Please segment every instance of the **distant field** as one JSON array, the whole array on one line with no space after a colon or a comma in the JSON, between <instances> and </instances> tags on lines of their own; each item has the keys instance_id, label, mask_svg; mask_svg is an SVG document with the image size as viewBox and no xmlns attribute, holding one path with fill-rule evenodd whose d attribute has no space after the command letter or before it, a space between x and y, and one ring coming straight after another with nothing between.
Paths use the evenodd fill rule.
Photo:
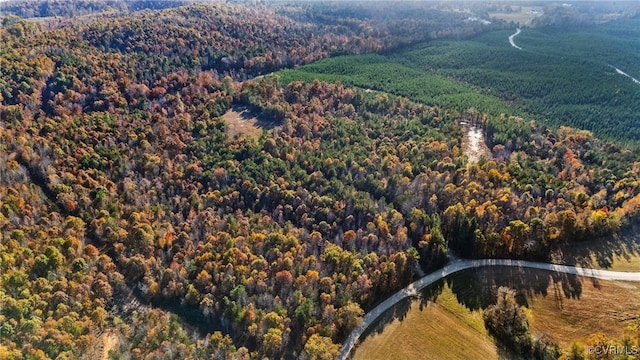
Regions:
<instances>
[{"instance_id":1,"label":"distant field","mask_svg":"<svg viewBox=\"0 0 640 360\"><path fill-rule=\"evenodd\" d=\"M546 31L526 28L515 38L522 51L511 47L507 39L516 29L492 31L464 41L438 41L425 43L390 54L339 57L328 59L280 73L283 81L320 79L326 81L341 81L347 85L374 89L408 97L416 101L463 111L471 107L495 116L500 113L524 116L552 126L567 125L593 131L596 135L625 142L637 142L640 137L640 85L615 71L616 67L638 80L640 75L640 18L610 22L606 24L578 29Z\"/></svg>"},{"instance_id":2,"label":"distant field","mask_svg":"<svg viewBox=\"0 0 640 360\"><path fill-rule=\"evenodd\" d=\"M520 26L531 25L532 20L536 17L543 15L543 8L540 6L512 6L512 12L489 12L489 17L495 19L500 19L509 22L513 22L520 25Z\"/></svg>"},{"instance_id":3,"label":"distant field","mask_svg":"<svg viewBox=\"0 0 640 360\"><path fill-rule=\"evenodd\" d=\"M602 332L609 338L621 338L631 335L626 329L627 325L640 314L640 284L620 281L603 281L527 269L507 268L483 268L460 273L447 278L446 283L434 304L430 304L421 310L418 301L413 302L402 320L386 320L356 348L354 359L416 358L452 359L459 358L494 359L499 357L501 351L487 334L482 318L482 309L492 303L498 286L508 286L518 290L518 300L527 306L530 325L534 336L547 335L565 350L573 340L582 340L595 332Z\"/></svg>"},{"instance_id":4,"label":"distant field","mask_svg":"<svg viewBox=\"0 0 640 360\"><path fill-rule=\"evenodd\" d=\"M520 295L519 301L527 306L529 310L531 331L535 335L547 335L565 349L575 340L582 340L595 332L602 332L609 338L621 339L626 335L631 335L626 328L640 313L640 304L637 300L640 296L640 282L606 281L541 271L503 268L484 268L472 273L461 274L457 283L471 281L475 284L471 288L488 288L504 285L517 289ZM465 294L464 288L461 284L458 298L464 299L478 295L473 293ZM487 297L487 292L481 292Z\"/></svg>"}]
</instances>

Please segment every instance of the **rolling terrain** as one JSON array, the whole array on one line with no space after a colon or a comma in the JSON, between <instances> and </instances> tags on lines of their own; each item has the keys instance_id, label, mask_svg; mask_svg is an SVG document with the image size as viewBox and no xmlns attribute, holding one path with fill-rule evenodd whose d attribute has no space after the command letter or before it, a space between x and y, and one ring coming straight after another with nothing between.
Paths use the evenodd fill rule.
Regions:
<instances>
[{"instance_id":1,"label":"rolling terrain","mask_svg":"<svg viewBox=\"0 0 640 360\"><path fill-rule=\"evenodd\" d=\"M640 137L639 119L640 87L633 79L640 76L638 61L640 19L635 18L610 22L602 25L558 30L526 29L513 38L513 30L491 31L467 40L455 41L446 40L429 42L410 48L377 56L335 58L281 73L285 80L308 79L317 75L320 79L332 81L339 80L346 84L389 92L430 104L465 111L469 106L495 116L501 113L531 117L540 123L554 127L567 125L589 130L602 137L632 143Z\"/></svg>"},{"instance_id":2,"label":"rolling terrain","mask_svg":"<svg viewBox=\"0 0 640 360\"><path fill-rule=\"evenodd\" d=\"M509 46L510 24L473 20L476 11L453 2L390 4L300 2L291 4L113 2L78 2L69 7L57 3L7 3L0 30L0 226L0 357L12 359L105 357L144 358L324 359L337 357L343 344L377 305L415 281L424 272L440 271L452 254L467 259L514 259L552 262L568 247L586 244L599 260L608 258L600 247L631 228L640 215L640 157L632 142L637 84L616 69L638 79L633 59L605 48L609 42L622 52L631 41L623 36L637 18L602 25L614 33L601 38L592 58L574 61L582 50L578 32L563 53L550 43L558 29L523 30L516 40L522 51ZM563 125L580 125L544 106L545 97L528 95L540 85L550 94L563 95L572 76L578 90L556 108L570 109L574 100L607 116L611 130L603 140L593 133ZM543 59L567 74L549 87L550 67L532 70L532 59ZM586 66L596 71L592 80L608 80L600 87L587 87ZM509 87L498 80L531 80L531 87ZM38 21L16 15L54 17ZM606 60L604 76L594 66ZM591 251L575 252L585 262ZM621 90L610 98L611 85ZM541 70L539 84L532 72ZM597 123L585 115L585 125Z\"/></svg>"}]
</instances>

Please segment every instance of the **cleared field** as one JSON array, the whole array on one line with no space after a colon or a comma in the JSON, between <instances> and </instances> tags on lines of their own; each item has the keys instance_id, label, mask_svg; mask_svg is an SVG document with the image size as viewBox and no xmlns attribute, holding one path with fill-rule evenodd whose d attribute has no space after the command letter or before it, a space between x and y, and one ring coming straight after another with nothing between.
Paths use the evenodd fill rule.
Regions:
<instances>
[{"instance_id":1,"label":"cleared field","mask_svg":"<svg viewBox=\"0 0 640 360\"><path fill-rule=\"evenodd\" d=\"M446 287L435 303L430 302L422 307L419 300L410 303L410 308L403 320L394 319L386 325L381 333L374 332L366 338L361 345L357 347L353 359L495 359L499 358L497 347L487 333L483 323L481 311L469 311L457 301L450 288Z\"/></svg>"},{"instance_id":2,"label":"cleared field","mask_svg":"<svg viewBox=\"0 0 640 360\"><path fill-rule=\"evenodd\" d=\"M486 159L491 159L492 155L490 149L487 147L482 129L474 126L464 126L464 134L462 140L462 150L468 157L469 163L476 163L483 157Z\"/></svg>"},{"instance_id":3,"label":"cleared field","mask_svg":"<svg viewBox=\"0 0 640 360\"><path fill-rule=\"evenodd\" d=\"M549 287L549 296L535 296L530 299L530 308L532 316L530 323L533 334L547 334L565 350L573 340L583 340L595 332L602 332L609 338L621 339L630 335L626 326L640 315L640 304L637 300L640 296L640 284L636 283L616 281L595 281L591 279L580 279L582 285L580 294L576 297L566 296L562 288L556 282Z\"/></svg>"},{"instance_id":4,"label":"cleared field","mask_svg":"<svg viewBox=\"0 0 640 360\"><path fill-rule=\"evenodd\" d=\"M531 25L533 19L539 16L543 15L543 8L539 6L521 6L516 7L512 7L512 12L489 12L489 17L495 19L500 19L509 22L513 21L515 23L519 24L520 26Z\"/></svg>"},{"instance_id":5,"label":"cleared field","mask_svg":"<svg viewBox=\"0 0 640 360\"><path fill-rule=\"evenodd\" d=\"M473 308L485 308L494 298L494 290L501 286L507 286L517 290L519 302L528 308L531 331L534 336L545 335L566 349L573 340L583 341L591 334L601 332L610 338L622 339L627 334L627 326L640 315L640 304L637 300L640 295L640 282L605 281L564 274L554 273L547 271L500 267L480 269L474 272L467 272L451 280L459 286L452 286L459 300Z\"/></svg>"},{"instance_id":6,"label":"cleared field","mask_svg":"<svg viewBox=\"0 0 640 360\"><path fill-rule=\"evenodd\" d=\"M238 106L234 106L226 113L221 117L225 122L227 126L227 135L228 139L232 139L238 136L259 137L264 129L272 129L277 125L273 122L262 119L260 115L253 113L249 108Z\"/></svg>"},{"instance_id":7,"label":"cleared field","mask_svg":"<svg viewBox=\"0 0 640 360\"><path fill-rule=\"evenodd\" d=\"M441 290L428 290L437 294L435 301L421 308L419 300L399 305L399 309L388 313L355 350L354 359L406 359L410 358L431 359L493 359L505 356L504 349L499 348L487 333L482 318L482 310L494 301L495 291L499 286L507 286L517 290L517 300L526 307L533 336L546 336L566 350L573 340L583 341L591 334L601 332L611 339L636 336L627 330L627 326L640 315L640 283L616 281L603 281L546 271L516 268L494 267L462 272L449 277Z\"/></svg>"}]
</instances>

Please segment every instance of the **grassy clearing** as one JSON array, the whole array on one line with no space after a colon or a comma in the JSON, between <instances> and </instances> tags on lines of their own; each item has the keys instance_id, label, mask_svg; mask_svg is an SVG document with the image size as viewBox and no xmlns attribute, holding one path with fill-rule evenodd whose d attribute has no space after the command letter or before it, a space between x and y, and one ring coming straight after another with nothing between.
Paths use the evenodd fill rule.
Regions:
<instances>
[{"instance_id":1,"label":"grassy clearing","mask_svg":"<svg viewBox=\"0 0 640 360\"><path fill-rule=\"evenodd\" d=\"M563 348L567 348L573 340L583 340L595 332L602 332L609 338L616 338L621 339L629 335L627 325L640 314L640 304L637 300L640 295L640 284L636 283L615 281L595 281L591 279L581 279L582 286L579 297L566 297L563 290L556 282L550 287L548 296L536 296L530 299L530 308L532 316L530 323L533 334L547 334Z\"/></svg>"},{"instance_id":2,"label":"grassy clearing","mask_svg":"<svg viewBox=\"0 0 640 360\"><path fill-rule=\"evenodd\" d=\"M547 336L566 350L573 340L584 341L591 333L602 332L609 338L634 337L626 328L640 313L640 284L620 281L602 281L563 274L526 269L498 267L466 271L449 277L434 303L421 308L418 301L399 306L404 308L390 314L363 341L355 351L354 359L426 358L441 359L475 358L480 359L495 359L505 355L487 334L482 317L482 310L493 302L496 290L500 285L517 289L519 302L527 307L531 329L534 336Z\"/></svg>"},{"instance_id":3,"label":"grassy clearing","mask_svg":"<svg viewBox=\"0 0 640 360\"><path fill-rule=\"evenodd\" d=\"M466 126L463 128L464 134L462 140L462 150L468 157L469 163L477 163L481 158L490 159L492 158L492 153L486 144L484 135L480 128L470 126Z\"/></svg>"},{"instance_id":4,"label":"grassy clearing","mask_svg":"<svg viewBox=\"0 0 640 360\"><path fill-rule=\"evenodd\" d=\"M221 117L225 122L227 126L226 134L228 139L232 139L238 136L244 136L258 138L264 129L270 129L276 126L275 123L262 119L259 115L252 112L247 107L235 106Z\"/></svg>"},{"instance_id":5,"label":"grassy clearing","mask_svg":"<svg viewBox=\"0 0 640 360\"><path fill-rule=\"evenodd\" d=\"M490 18L495 19L500 19L509 22L513 22L522 26L526 26L531 25L533 19L539 16L543 15L543 7L539 6L512 6L510 12L489 12Z\"/></svg>"},{"instance_id":6,"label":"grassy clearing","mask_svg":"<svg viewBox=\"0 0 640 360\"><path fill-rule=\"evenodd\" d=\"M402 321L395 319L385 326L383 332L370 334L357 348L354 354L354 359L498 359L498 349L486 332L480 311L470 311L458 302L450 288L446 287L435 303L429 303L421 308L419 300L412 302L410 309Z\"/></svg>"},{"instance_id":7,"label":"grassy clearing","mask_svg":"<svg viewBox=\"0 0 640 360\"><path fill-rule=\"evenodd\" d=\"M640 304L637 300L640 295L640 283L617 281L606 281L536 270L498 267L500 268L486 268L464 273L453 279L459 284L470 283L467 291L459 291L457 299L469 306L485 308L493 299L494 291L500 286L507 286L518 290L518 301L528 308L531 329L534 336L545 335L566 349L573 340L583 340L593 333L601 332L610 338L623 338L627 334L627 327L640 313ZM481 297L478 301L478 288ZM464 285L459 288L465 289Z\"/></svg>"},{"instance_id":8,"label":"grassy clearing","mask_svg":"<svg viewBox=\"0 0 640 360\"><path fill-rule=\"evenodd\" d=\"M640 254L636 252L635 253L627 252L629 253L613 254L610 256L610 260L603 262L599 260L598 254L592 253L587 256L588 257L583 258L585 263L591 264L590 268L605 269L615 271L640 271Z\"/></svg>"}]
</instances>

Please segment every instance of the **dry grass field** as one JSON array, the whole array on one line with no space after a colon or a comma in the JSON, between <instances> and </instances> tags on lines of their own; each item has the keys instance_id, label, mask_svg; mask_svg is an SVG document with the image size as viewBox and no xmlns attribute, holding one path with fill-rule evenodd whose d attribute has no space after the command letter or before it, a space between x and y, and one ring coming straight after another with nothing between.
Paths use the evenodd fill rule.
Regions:
<instances>
[{"instance_id":1,"label":"dry grass field","mask_svg":"<svg viewBox=\"0 0 640 360\"><path fill-rule=\"evenodd\" d=\"M478 311L470 311L458 302L450 288L446 287L434 303L430 302L421 308L419 300L411 302L411 307L402 321L395 319L386 325L381 333L370 334L356 349L353 358L357 360L394 359L498 359L498 348L486 332L482 318L482 313Z\"/></svg>"},{"instance_id":2,"label":"dry grass field","mask_svg":"<svg viewBox=\"0 0 640 360\"><path fill-rule=\"evenodd\" d=\"M540 6L512 6L512 12L490 12L489 14L490 18L499 19L509 22L512 21L520 26L526 26L531 25L533 18L543 15L543 8Z\"/></svg>"},{"instance_id":3,"label":"dry grass field","mask_svg":"<svg viewBox=\"0 0 640 360\"><path fill-rule=\"evenodd\" d=\"M632 334L627 331L627 326L640 315L640 284L636 283L616 281L596 281L583 277L580 297L566 297L561 288L552 288L558 284L550 286L548 296L532 296L529 306L532 316L530 323L533 334L544 334L550 337L565 349L575 340L583 341L590 335L597 332L602 332L609 338L621 339Z\"/></svg>"},{"instance_id":4,"label":"dry grass field","mask_svg":"<svg viewBox=\"0 0 640 360\"><path fill-rule=\"evenodd\" d=\"M227 135L228 139L232 139L238 136L244 136L256 138L259 137L264 129L271 129L278 125L271 121L266 120L246 107L237 106L233 106L230 110L221 117L227 125Z\"/></svg>"}]
</instances>

